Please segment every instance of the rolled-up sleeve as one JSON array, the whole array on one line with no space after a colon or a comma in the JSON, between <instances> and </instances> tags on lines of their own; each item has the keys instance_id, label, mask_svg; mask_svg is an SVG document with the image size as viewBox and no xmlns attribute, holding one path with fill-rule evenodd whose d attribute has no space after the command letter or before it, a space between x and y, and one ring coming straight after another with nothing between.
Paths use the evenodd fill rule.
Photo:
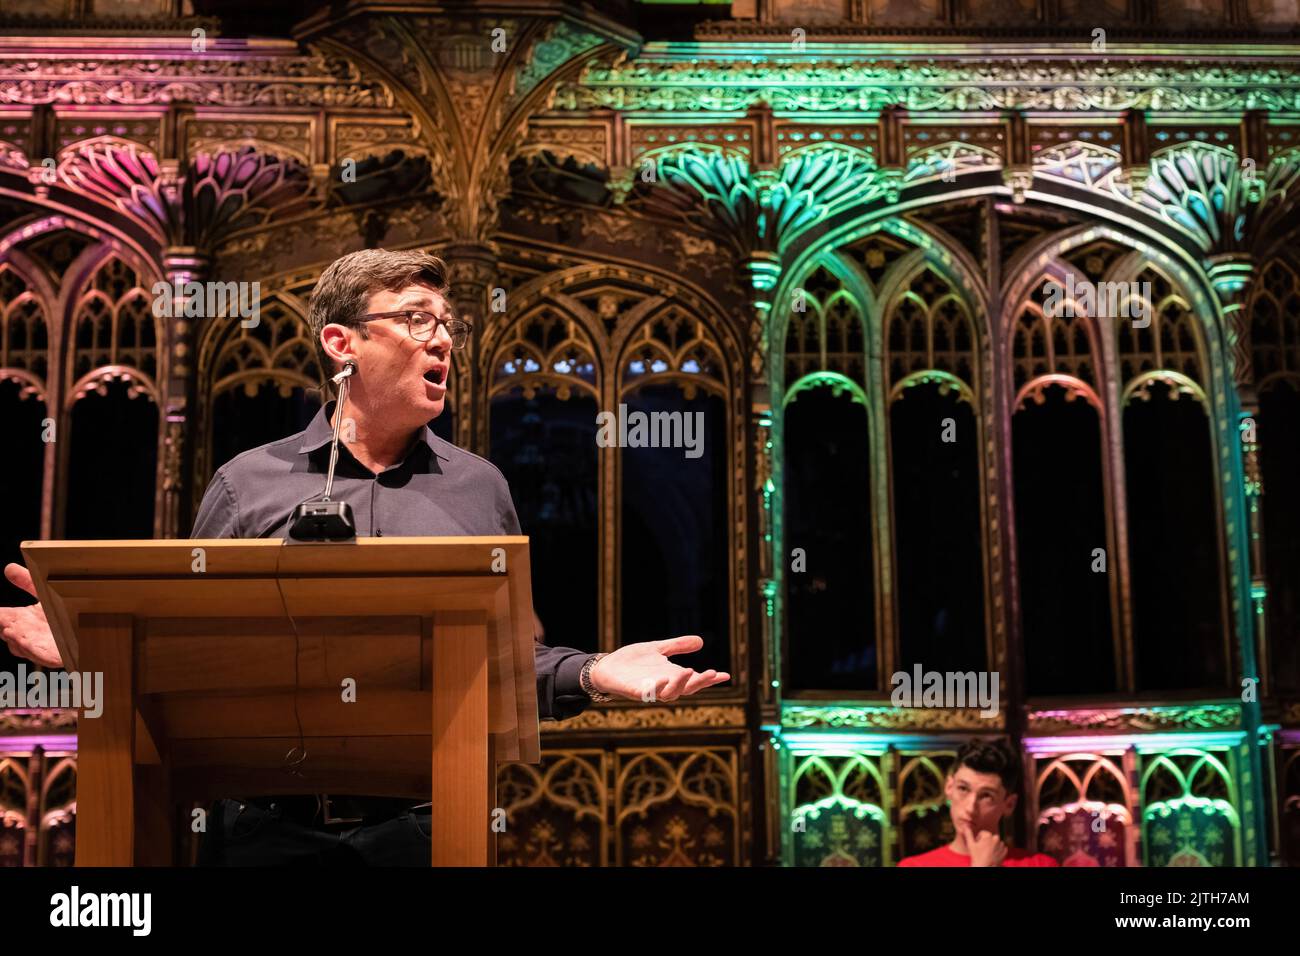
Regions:
<instances>
[{"instance_id":1,"label":"rolled-up sleeve","mask_svg":"<svg viewBox=\"0 0 1300 956\"><path fill-rule=\"evenodd\" d=\"M580 672L587 659L593 655L588 652L566 647L553 647L538 643L535 647L535 662L539 718L562 720L577 716L591 703L590 698L581 688Z\"/></svg>"}]
</instances>

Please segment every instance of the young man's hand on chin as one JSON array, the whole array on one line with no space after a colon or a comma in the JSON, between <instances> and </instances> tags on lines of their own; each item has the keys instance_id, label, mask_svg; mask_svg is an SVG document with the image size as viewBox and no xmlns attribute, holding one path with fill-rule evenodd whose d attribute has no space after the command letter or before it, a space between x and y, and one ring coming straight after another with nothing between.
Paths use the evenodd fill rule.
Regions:
<instances>
[{"instance_id":1,"label":"young man's hand on chin","mask_svg":"<svg viewBox=\"0 0 1300 956\"><path fill-rule=\"evenodd\" d=\"M1007 856L1008 848L998 835L991 831L973 832L969 825L963 824L957 830L964 838L969 852L971 867L1000 867Z\"/></svg>"}]
</instances>

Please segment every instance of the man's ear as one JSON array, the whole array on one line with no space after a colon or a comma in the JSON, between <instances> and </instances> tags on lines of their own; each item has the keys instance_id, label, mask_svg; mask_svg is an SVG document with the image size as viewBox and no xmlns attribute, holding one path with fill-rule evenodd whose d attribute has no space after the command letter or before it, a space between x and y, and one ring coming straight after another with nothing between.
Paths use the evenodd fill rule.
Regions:
<instances>
[{"instance_id":1,"label":"man's ear","mask_svg":"<svg viewBox=\"0 0 1300 956\"><path fill-rule=\"evenodd\" d=\"M1009 815L1014 812L1018 802L1018 794L1013 793L1008 796L1004 806L1004 814Z\"/></svg>"},{"instance_id":2,"label":"man's ear","mask_svg":"<svg viewBox=\"0 0 1300 956\"><path fill-rule=\"evenodd\" d=\"M355 360L356 356L353 346L353 338L354 330L338 323L331 323L324 326L321 331L320 338L326 354L340 364L350 360ZM327 370L327 374L333 375L333 371Z\"/></svg>"}]
</instances>

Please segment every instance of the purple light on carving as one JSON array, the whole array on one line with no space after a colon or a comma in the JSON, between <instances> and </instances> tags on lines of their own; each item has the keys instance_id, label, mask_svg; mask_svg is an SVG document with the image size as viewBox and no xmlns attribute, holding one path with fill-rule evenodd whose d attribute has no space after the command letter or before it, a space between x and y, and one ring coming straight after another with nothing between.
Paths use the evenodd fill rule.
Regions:
<instances>
[{"instance_id":1,"label":"purple light on carving","mask_svg":"<svg viewBox=\"0 0 1300 956\"><path fill-rule=\"evenodd\" d=\"M77 751L77 735L10 736L0 737L0 753L11 754L27 752L39 747L46 751Z\"/></svg>"},{"instance_id":2,"label":"purple light on carving","mask_svg":"<svg viewBox=\"0 0 1300 956\"><path fill-rule=\"evenodd\" d=\"M1077 753L1106 752L1112 753L1133 746L1140 752L1157 752L1173 749L1219 746L1237 746L1245 734L1241 731L1224 731L1220 732L1183 732L1031 737L1024 738L1024 748L1032 755L1050 755L1065 751Z\"/></svg>"}]
</instances>

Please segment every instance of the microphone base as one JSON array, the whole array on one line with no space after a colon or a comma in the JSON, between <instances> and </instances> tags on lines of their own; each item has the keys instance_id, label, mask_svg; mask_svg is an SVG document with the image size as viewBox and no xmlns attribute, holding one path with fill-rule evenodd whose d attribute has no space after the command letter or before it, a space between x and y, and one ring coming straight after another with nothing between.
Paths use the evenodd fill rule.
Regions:
<instances>
[{"instance_id":1,"label":"microphone base","mask_svg":"<svg viewBox=\"0 0 1300 956\"><path fill-rule=\"evenodd\" d=\"M296 507L290 519L289 537L299 541L340 541L356 539L356 529L351 508L345 501L307 501Z\"/></svg>"}]
</instances>

